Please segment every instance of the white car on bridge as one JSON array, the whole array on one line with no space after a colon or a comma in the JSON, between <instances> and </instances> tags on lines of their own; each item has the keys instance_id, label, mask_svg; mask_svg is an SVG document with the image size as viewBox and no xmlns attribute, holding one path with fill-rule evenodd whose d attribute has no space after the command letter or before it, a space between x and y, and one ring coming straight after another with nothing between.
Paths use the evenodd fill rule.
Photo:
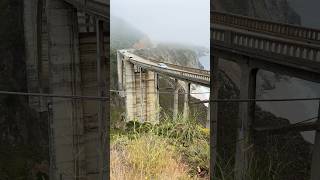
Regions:
<instances>
[{"instance_id":1,"label":"white car on bridge","mask_svg":"<svg viewBox=\"0 0 320 180\"><path fill-rule=\"evenodd\" d=\"M159 63L158 66L162 68L168 68L168 66L167 65L163 63Z\"/></svg>"}]
</instances>

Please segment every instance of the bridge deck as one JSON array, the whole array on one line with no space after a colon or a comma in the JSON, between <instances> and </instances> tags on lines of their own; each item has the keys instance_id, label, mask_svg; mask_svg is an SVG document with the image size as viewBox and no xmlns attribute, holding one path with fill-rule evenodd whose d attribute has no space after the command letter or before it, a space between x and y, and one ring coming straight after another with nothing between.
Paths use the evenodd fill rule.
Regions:
<instances>
[{"instance_id":1,"label":"bridge deck","mask_svg":"<svg viewBox=\"0 0 320 180\"><path fill-rule=\"evenodd\" d=\"M160 74L165 75L176 78L182 80L187 81L204 86L209 87L210 85L210 76L209 71L203 71L199 72L200 69L194 69L194 72L191 71L192 67L187 70L186 71L185 67L165 63L163 63L167 65L167 68L165 68L159 67L158 62L157 62L143 58L132 53L127 50L120 50L120 53L124 55L125 57L129 58L129 61L137 65L149 70L156 72Z\"/></svg>"}]
</instances>

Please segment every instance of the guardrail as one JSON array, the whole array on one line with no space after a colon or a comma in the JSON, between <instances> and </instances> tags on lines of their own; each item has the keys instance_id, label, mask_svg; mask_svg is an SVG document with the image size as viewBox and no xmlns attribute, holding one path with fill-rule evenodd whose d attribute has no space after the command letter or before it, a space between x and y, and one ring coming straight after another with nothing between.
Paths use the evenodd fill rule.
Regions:
<instances>
[{"instance_id":1,"label":"guardrail","mask_svg":"<svg viewBox=\"0 0 320 180\"><path fill-rule=\"evenodd\" d=\"M238 28L244 29L252 31L261 32L274 35L276 36L289 38L297 40L306 42L310 42L320 44L320 30L293 25L286 24L282 23L272 22L264 20L249 17L238 15L226 13L213 11L211 13L211 19L214 24L219 24L228 26Z\"/></svg>"},{"instance_id":2,"label":"guardrail","mask_svg":"<svg viewBox=\"0 0 320 180\"><path fill-rule=\"evenodd\" d=\"M182 66L170 63L158 61L157 60L148 58L148 60L156 63L161 63L166 64L166 65L171 67L174 68L180 69L186 71L192 72L205 75L209 77L210 77L210 71L201 69L194 68Z\"/></svg>"},{"instance_id":3,"label":"guardrail","mask_svg":"<svg viewBox=\"0 0 320 180\"><path fill-rule=\"evenodd\" d=\"M306 43L282 40L270 38L263 36L253 35L249 33L225 30L223 29L215 28L212 32L211 36L214 42L224 45L233 49L241 49L245 51L251 51L257 52L255 53L259 55L270 56L283 56L287 58L297 58L301 60L307 60L316 62L320 62L320 45L314 45Z\"/></svg>"}]
</instances>

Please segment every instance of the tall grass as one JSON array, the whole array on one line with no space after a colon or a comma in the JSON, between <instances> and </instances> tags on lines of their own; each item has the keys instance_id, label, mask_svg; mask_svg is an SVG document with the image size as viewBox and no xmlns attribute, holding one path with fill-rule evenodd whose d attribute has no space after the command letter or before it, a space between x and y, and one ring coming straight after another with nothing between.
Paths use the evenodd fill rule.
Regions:
<instances>
[{"instance_id":1,"label":"tall grass","mask_svg":"<svg viewBox=\"0 0 320 180\"><path fill-rule=\"evenodd\" d=\"M178 174L176 178L172 178L177 180L179 176L183 176L183 179L190 179L188 175L195 178L199 170L208 172L209 168L209 131L200 125L192 118L187 120L179 116L179 118L175 120L168 116L164 116L159 124L141 123L134 121L128 122L125 129L121 133L117 132L113 137L112 150L112 156L121 152L126 152L126 160L131 167L135 167L135 172L138 170L143 177L147 177L152 175L156 176L159 170L163 169L162 162L170 169L176 169ZM124 144L122 142L122 147L125 147L125 151L116 149L125 137L125 142L131 142ZM166 175L162 174L162 178L167 179ZM173 174L176 172L174 171L168 174ZM159 161L159 159L163 159L165 161ZM170 162L171 166L168 166L168 162ZM143 156L140 152L144 152ZM127 154L131 152L131 156Z\"/></svg>"},{"instance_id":2,"label":"tall grass","mask_svg":"<svg viewBox=\"0 0 320 180\"><path fill-rule=\"evenodd\" d=\"M112 144L111 149L111 179L116 180L131 180L146 179L169 180L178 180L191 179L188 173L188 167L181 162L181 158L177 152L175 151L175 147L169 144L166 139L152 134L145 134L137 138L133 138L131 139L126 136L118 136Z\"/></svg>"}]
</instances>

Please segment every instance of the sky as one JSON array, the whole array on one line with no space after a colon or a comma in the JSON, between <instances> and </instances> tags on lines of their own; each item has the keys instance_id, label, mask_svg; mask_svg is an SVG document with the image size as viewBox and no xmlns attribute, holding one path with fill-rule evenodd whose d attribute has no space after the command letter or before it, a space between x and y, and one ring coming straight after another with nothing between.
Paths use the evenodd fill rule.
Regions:
<instances>
[{"instance_id":1,"label":"sky","mask_svg":"<svg viewBox=\"0 0 320 180\"><path fill-rule=\"evenodd\" d=\"M319 21L320 13L319 9L320 7L320 0L289 0L290 3L294 10L301 16L302 24L304 26L320 29L320 19Z\"/></svg>"},{"instance_id":2,"label":"sky","mask_svg":"<svg viewBox=\"0 0 320 180\"><path fill-rule=\"evenodd\" d=\"M208 48L210 47L210 0L111 0L111 15L119 17L125 20L138 29L148 35L150 39L156 42L171 42L188 44L204 46Z\"/></svg>"}]
</instances>

